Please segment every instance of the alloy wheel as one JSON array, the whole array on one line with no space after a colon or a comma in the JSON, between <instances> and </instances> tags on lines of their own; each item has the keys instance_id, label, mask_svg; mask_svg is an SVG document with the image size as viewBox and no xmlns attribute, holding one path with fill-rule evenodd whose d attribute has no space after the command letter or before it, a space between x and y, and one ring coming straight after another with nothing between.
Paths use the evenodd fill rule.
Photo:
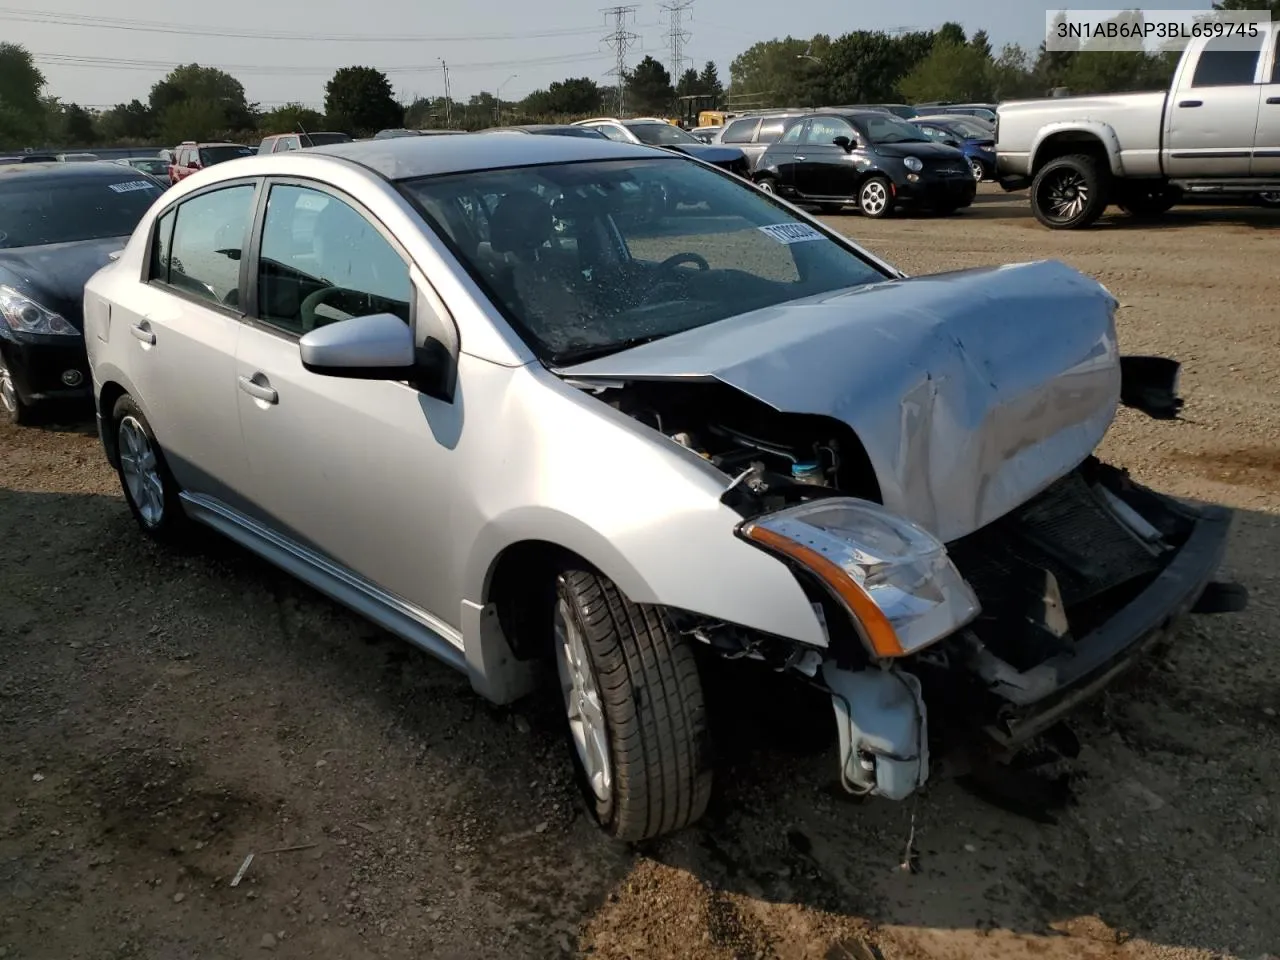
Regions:
<instances>
[{"instance_id":1,"label":"alloy wheel","mask_svg":"<svg viewBox=\"0 0 1280 960\"><path fill-rule=\"evenodd\" d=\"M0 406L11 416L15 415L19 408L19 400L11 373L4 361L0 358Z\"/></svg>"},{"instance_id":2,"label":"alloy wheel","mask_svg":"<svg viewBox=\"0 0 1280 960\"><path fill-rule=\"evenodd\" d=\"M1048 218L1056 222L1068 222L1082 215L1089 200L1089 186L1083 174L1073 169L1065 168L1055 172L1041 184L1039 198Z\"/></svg>"},{"instance_id":3,"label":"alloy wheel","mask_svg":"<svg viewBox=\"0 0 1280 960\"><path fill-rule=\"evenodd\" d=\"M970 168L975 181L982 181L985 176L985 171L982 163L978 160L975 159L970 161Z\"/></svg>"},{"instance_id":4,"label":"alloy wheel","mask_svg":"<svg viewBox=\"0 0 1280 960\"><path fill-rule=\"evenodd\" d=\"M882 213L889 202L888 193L883 183L878 180L872 180L864 185L860 193L860 205L864 213L874 217Z\"/></svg>"},{"instance_id":5,"label":"alloy wheel","mask_svg":"<svg viewBox=\"0 0 1280 960\"><path fill-rule=\"evenodd\" d=\"M127 492L143 522L149 527L157 527L164 518L164 488L155 451L142 424L134 416L125 416L120 422L118 433L120 465Z\"/></svg>"},{"instance_id":6,"label":"alloy wheel","mask_svg":"<svg viewBox=\"0 0 1280 960\"><path fill-rule=\"evenodd\" d=\"M556 607L554 624L557 668L574 746L593 794L599 801L607 801L611 795L613 774L608 745L608 733L603 704L588 656L585 639L572 617L567 603L562 599Z\"/></svg>"}]
</instances>

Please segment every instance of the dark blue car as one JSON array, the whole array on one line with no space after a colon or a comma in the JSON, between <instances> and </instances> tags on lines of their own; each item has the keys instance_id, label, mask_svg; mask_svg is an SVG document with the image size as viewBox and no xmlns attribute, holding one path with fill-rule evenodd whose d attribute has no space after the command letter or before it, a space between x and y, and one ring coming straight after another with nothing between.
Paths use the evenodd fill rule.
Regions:
<instances>
[{"instance_id":1,"label":"dark blue car","mask_svg":"<svg viewBox=\"0 0 1280 960\"><path fill-rule=\"evenodd\" d=\"M993 128L980 119L962 116L940 116L936 117L917 117L911 121L933 140L948 143L961 149L975 179L979 181L994 179L996 172L996 154Z\"/></svg>"}]
</instances>

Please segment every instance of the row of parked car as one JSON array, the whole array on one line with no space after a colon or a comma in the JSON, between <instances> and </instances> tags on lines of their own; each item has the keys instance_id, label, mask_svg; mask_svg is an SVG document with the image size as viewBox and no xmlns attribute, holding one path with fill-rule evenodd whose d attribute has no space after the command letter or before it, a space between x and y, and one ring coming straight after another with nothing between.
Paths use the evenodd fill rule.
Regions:
<instances>
[{"instance_id":1,"label":"row of parked car","mask_svg":"<svg viewBox=\"0 0 1280 960\"><path fill-rule=\"evenodd\" d=\"M1067 708L1120 673L1183 612L1240 610L1243 593L1212 581L1228 537L1229 512L1159 496L1094 457L1120 402L1160 417L1177 413L1176 361L1118 356L1112 294L1064 264L1039 262L911 278L819 220L685 155L703 149L643 122L599 118L566 128L517 128L480 136L333 145L212 165L166 191L155 178L108 163L25 164L0 170L0 396L11 419L25 419L34 400L71 389L95 403L104 451L142 533L179 546L200 522L464 673L483 698L507 704L548 683L591 814L608 834L634 842L682 828L702 816L712 791L715 740L750 703L706 699L700 679L730 659L829 692L838 730L838 779L849 793L901 802L937 776L951 747L971 762L1053 742ZM890 168L936 205L956 203L975 189L954 148L921 139L891 113L851 109L811 113L790 124L756 169L781 172L830 146L832 169ZM792 172L796 191L838 191Z\"/></svg>"}]
</instances>

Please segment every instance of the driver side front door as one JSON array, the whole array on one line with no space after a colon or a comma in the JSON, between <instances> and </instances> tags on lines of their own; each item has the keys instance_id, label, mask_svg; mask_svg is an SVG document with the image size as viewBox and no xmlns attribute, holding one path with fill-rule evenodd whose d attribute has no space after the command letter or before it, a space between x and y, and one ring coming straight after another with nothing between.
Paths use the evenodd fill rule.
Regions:
<instances>
[{"instance_id":1,"label":"driver side front door","mask_svg":"<svg viewBox=\"0 0 1280 960\"><path fill-rule=\"evenodd\" d=\"M352 199L307 182L270 182L253 263L256 293L239 340L236 361L238 409L247 458L254 520L451 627L457 628L460 613L451 579L433 568L450 554L450 476L457 458L440 437L457 437L462 429L460 407L426 395L406 382L321 376L302 367L298 340L307 330L353 316L393 312L411 326L422 311L407 257L388 232Z\"/></svg>"}]
</instances>

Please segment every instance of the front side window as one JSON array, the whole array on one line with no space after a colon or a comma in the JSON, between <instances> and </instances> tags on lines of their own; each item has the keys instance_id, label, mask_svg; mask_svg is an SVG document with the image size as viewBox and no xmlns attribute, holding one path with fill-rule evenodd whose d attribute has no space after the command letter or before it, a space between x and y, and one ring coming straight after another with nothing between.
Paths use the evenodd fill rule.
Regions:
<instances>
[{"instance_id":1,"label":"front side window","mask_svg":"<svg viewBox=\"0 0 1280 960\"><path fill-rule=\"evenodd\" d=\"M838 117L816 117L810 120L809 128L803 139L804 143L819 145L832 145L836 137L847 137L854 140L854 131L848 122Z\"/></svg>"},{"instance_id":2,"label":"front side window","mask_svg":"<svg viewBox=\"0 0 1280 960\"><path fill-rule=\"evenodd\" d=\"M738 181L688 160L673 158L546 165L439 176L402 182L401 186L529 344L543 358L562 363L614 351L639 341L660 338L761 308L886 279L885 275L844 245ZM699 199L697 203L671 202L672 197Z\"/></svg>"},{"instance_id":3,"label":"front side window","mask_svg":"<svg viewBox=\"0 0 1280 960\"><path fill-rule=\"evenodd\" d=\"M212 303L229 307L238 307L240 262L251 217L255 187L250 184L241 184L200 194L180 204L176 211L176 220L173 231L167 282L171 287Z\"/></svg>"},{"instance_id":4,"label":"front side window","mask_svg":"<svg viewBox=\"0 0 1280 960\"><path fill-rule=\"evenodd\" d=\"M298 335L317 327L351 317L392 312L409 324L413 289L407 265L394 248L360 212L340 199L320 191L292 185L276 185L271 188L264 223L258 269L258 315L264 321Z\"/></svg>"},{"instance_id":5,"label":"front side window","mask_svg":"<svg viewBox=\"0 0 1280 960\"><path fill-rule=\"evenodd\" d=\"M144 175L121 166L119 175L87 178L23 176L8 177L0 187L0 248L22 247L129 236L152 204L162 194L162 188Z\"/></svg>"},{"instance_id":6,"label":"front side window","mask_svg":"<svg viewBox=\"0 0 1280 960\"><path fill-rule=\"evenodd\" d=\"M1219 37L1208 41L1202 50L1193 75L1192 86L1197 87L1240 85L1250 85L1254 83L1255 74L1261 51L1263 36L1260 32L1257 37L1245 44L1240 37ZM1243 46L1253 46L1256 42L1256 49L1239 49Z\"/></svg>"}]
</instances>

